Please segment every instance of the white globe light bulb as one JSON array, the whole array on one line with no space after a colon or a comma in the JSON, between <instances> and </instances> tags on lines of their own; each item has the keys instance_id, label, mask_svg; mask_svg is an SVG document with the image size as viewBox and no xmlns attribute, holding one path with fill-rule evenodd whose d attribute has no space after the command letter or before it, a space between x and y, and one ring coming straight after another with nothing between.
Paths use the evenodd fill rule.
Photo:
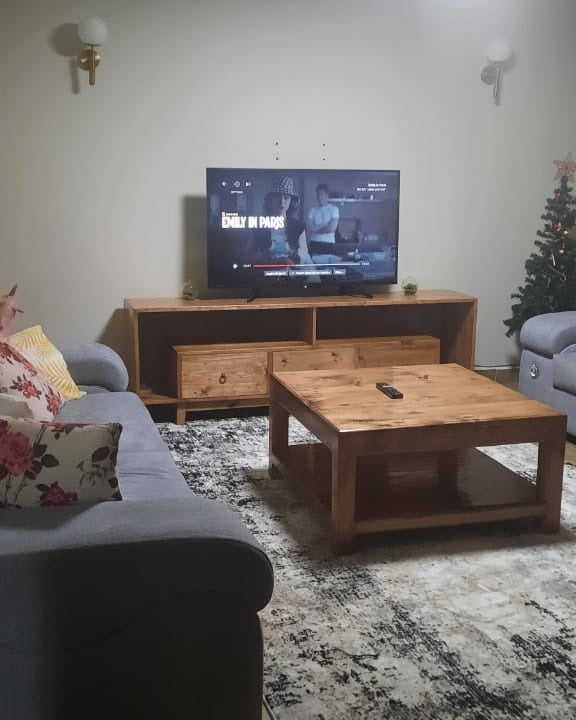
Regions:
<instances>
[{"instance_id":1,"label":"white globe light bulb","mask_svg":"<svg viewBox=\"0 0 576 720\"><path fill-rule=\"evenodd\" d=\"M511 59L512 53L511 47L505 39L497 39L490 43L486 51L487 58L492 63L504 63Z\"/></svg>"},{"instance_id":2,"label":"white globe light bulb","mask_svg":"<svg viewBox=\"0 0 576 720\"><path fill-rule=\"evenodd\" d=\"M104 21L97 17L85 17L78 25L78 33L82 42L88 45L102 45L108 39L108 29Z\"/></svg>"}]
</instances>

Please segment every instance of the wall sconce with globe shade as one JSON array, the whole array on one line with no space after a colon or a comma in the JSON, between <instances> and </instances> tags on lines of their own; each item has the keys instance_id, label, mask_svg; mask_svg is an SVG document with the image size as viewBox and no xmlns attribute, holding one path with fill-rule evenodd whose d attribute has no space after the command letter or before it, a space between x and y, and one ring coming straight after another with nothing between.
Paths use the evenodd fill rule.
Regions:
<instances>
[{"instance_id":1,"label":"wall sconce with globe shade","mask_svg":"<svg viewBox=\"0 0 576 720\"><path fill-rule=\"evenodd\" d=\"M513 52L508 42L503 39L497 39L490 43L486 50L486 54L489 64L482 69L481 74L481 78L484 83L493 85L493 96L495 104L499 104L500 96L501 73L511 61Z\"/></svg>"},{"instance_id":2,"label":"wall sconce with globe shade","mask_svg":"<svg viewBox=\"0 0 576 720\"><path fill-rule=\"evenodd\" d=\"M95 48L105 43L108 37L108 29L104 21L97 17L85 17L78 25L78 33L81 41L87 46L78 59L78 63L82 69L89 71L89 85L95 85L95 69L99 64L101 58Z\"/></svg>"}]
</instances>

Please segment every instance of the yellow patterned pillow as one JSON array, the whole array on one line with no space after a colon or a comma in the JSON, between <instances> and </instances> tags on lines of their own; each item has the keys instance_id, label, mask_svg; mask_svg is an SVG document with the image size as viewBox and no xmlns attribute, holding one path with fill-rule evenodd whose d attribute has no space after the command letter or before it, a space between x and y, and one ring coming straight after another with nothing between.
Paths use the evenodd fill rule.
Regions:
<instances>
[{"instance_id":1,"label":"yellow patterned pillow","mask_svg":"<svg viewBox=\"0 0 576 720\"><path fill-rule=\"evenodd\" d=\"M6 338L6 342L17 348L59 391L63 400L77 399L87 394L79 390L69 372L62 354L50 341L43 332L42 327L38 325L25 329Z\"/></svg>"}]
</instances>

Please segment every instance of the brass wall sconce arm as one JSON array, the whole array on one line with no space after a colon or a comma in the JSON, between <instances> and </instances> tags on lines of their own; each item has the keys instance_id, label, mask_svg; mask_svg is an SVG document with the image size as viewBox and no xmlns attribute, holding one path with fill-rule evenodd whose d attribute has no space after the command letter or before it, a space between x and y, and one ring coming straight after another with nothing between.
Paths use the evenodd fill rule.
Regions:
<instances>
[{"instance_id":1,"label":"brass wall sconce arm","mask_svg":"<svg viewBox=\"0 0 576 720\"><path fill-rule=\"evenodd\" d=\"M89 72L89 85L95 85L95 71L99 64L101 59L96 47L101 45L107 40L108 34L108 29L104 21L96 17L86 17L78 25L78 33L82 42L87 46L78 59L78 63L81 68Z\"/></svg>"},{"instance_id":2,"label":"brass wall sconce arm","mask_svg":"<svg viewBox=\"0 0 576 720\"><path fill-rule=\"evenodd\" d=\"M502 72L509 67L513 53L511 48L507 41L503 39L493 40L486 50L486 54L489 64L484 67L481 72L481 79L485 83L493 86L493 96L495 104L499 104Z\"/></svg>"}]
</instances>

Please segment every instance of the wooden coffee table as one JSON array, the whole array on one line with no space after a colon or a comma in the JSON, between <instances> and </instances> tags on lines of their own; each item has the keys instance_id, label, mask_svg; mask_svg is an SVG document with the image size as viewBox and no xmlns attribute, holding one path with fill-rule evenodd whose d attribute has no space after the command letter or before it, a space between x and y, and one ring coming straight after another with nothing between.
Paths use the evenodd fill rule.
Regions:
<instances>
[{"instance_id":1,"label":"wooden coffee table","mask_svg":"<svg viewBox=\"0 0 576 720\"><path fill-rule=\"evenodd\" d=\"M357 369L348 371L309 371L274 373L270 378L270 471L273 477L283 475L298 482L327 510L333 549L339 553L351 551L356 534L415 528L457 525L527 517L536 518L539 531L556 533L559 528L566 427L565 415L454 363ZM538 466L535 485L474 448L527 442L538 443ZM288 423L290 414L300 421L320 442L301 445L288 445ZM391 400L376 389L375 382L388 382L403 392L403 399Z\"/></svg>"}]
</instances>

